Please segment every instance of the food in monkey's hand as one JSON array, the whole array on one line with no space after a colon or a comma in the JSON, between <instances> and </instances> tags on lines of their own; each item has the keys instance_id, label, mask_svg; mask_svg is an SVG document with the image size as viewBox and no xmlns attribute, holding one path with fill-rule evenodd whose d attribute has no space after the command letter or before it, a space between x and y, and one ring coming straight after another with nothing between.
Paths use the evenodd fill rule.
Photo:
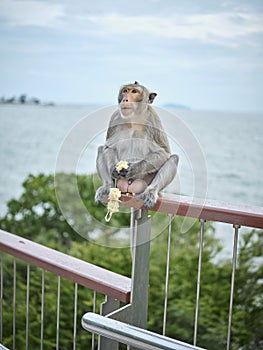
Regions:
<instances>
[{"instance_id":1,"label":"food in monkey's hand","mask_svg":"<svg viewBox=\"0 0 263 350\"><path fill-rule=\"evenodd\" d=\"M124 169L128 169L128 162L126 161L119 161L116 166L116 170L119 174L121 170Z\"/></svg>"},{"instance_id":2,"label":"food in monkey's hand","mask_svg":"<svg viewBox=\"0 0 263 350\"><path fill-rule=\"evenodd\" d=\"M108 222L109 222L111 218L113 213L119 212L119 204L120 200L119 199L121 196L121 191L117 188L111 188L110 190L108 199L109 199L107 206L107 213L105 217L105 221Z\"/></svg>"}]
</instances>

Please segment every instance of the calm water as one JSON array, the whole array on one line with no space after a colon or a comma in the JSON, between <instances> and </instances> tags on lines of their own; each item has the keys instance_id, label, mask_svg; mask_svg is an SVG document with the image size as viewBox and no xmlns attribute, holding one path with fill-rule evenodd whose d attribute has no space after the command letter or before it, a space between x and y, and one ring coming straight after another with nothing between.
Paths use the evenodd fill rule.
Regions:
<instances>
[{"instance_id":1,"label":"calm water","mask_svg":"<svg viewBox=\"0 0 263 350\"><path fill-rule=\"evenodd\" d=\"M263 114L224 113L181 110L173 112L186 126L198 142L203 155L207 171L207 197L224 201L246 205L263 206L263 137ZM29 173L36 174L43 172L47 174L54 173L58 154L63 140L76 124L84 117L97 110L97 106L57 106L53 107L35 106L0 106L0 162L1 166L0 179L0 216L5 213L7 200L20 195L22 191L22 183ZM77 171L81 173L89 173L95 171L96 147L102 143L107 122L104 126L98 118L95 123L97 123L97 135L87 146L80 158ZM192 165L185 153L172 143L173 152L180 153L180 163L178 179L174 186L181 194L192 195L193 180L190 174ZM165 125L165 129L169 132L175 125Z\"/></svg>"}]
</instances>

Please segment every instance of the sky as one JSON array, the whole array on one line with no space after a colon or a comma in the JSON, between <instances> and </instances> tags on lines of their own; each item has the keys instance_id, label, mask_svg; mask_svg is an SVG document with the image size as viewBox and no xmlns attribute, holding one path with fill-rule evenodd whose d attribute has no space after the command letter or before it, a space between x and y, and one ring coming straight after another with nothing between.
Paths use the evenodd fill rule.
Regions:
<instances>
[{"instance_id":1,"label":"sky","mask_svg":"<svg viewBox=\"0 0 263 350\"><path fill-rule=\"evenodd\" d=\"M131 1L81 0L0 0L0 97L18 96L24 93L31 97L37 97L44 101L53 101L57 103L72 103L109 105L117 103L118 88L122 85L136 80L158 94L154 102L158 107L168 103L185 105L193 109L263 112L263 0L257 0L135 0Z\"/></svg>"}]
</instances>

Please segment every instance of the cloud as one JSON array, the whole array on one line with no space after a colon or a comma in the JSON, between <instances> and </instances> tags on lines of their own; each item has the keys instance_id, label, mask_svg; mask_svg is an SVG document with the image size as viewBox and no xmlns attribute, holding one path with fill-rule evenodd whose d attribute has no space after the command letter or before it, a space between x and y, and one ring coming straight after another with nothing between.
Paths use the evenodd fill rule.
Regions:
<instances>
[{"instance_id":1,"label":"cloud","mask_svg":"<svg viewBox=\"0 0 263 350\"><path fill-rule=\"evenodd\" d=\"M60 20L64 15L64 11L62 5L57 4L53 3L46 3L38 1L30 0L21 1L17 0L0 0L0 16L6 20L9 25L14 26L26 26L49 27L55 27L60 24Z\"/></svg>"},{"instance_id":2,"label":"cloud","mask_svg":"<svg viewBox=\"0 0 263 350\"><path fill-rule=\"evenodd\" d=\"M212 43L229 46L237 46L236 40L254 34L263 33L263 14L249 13L231 13L227 12L225 13L197 14L195 15L172 15L166 18L155 16L129 16L116 13L97 15L90 15L86 18L95 26L97 26L98 34L103 35L107 35L116 34L121 35L140 34L147 34L161 38L174 39L185 39L198 40L207 43Z\"/></svg>"},{"instance_id":3,"label":"cloud","mask_svg":"<svg viewBox=\"0 0 263 350\"><path fill-rule=\"evenodd\" d=\"M229 7L222 11L211 9L202 13L176 12L174 7L166 6L166 14L162 13L156 9L155 14L152 8L151 15L132 15L124 9L112 10L107 9L101 10L96 9L96 5L85 7L85 11L79 6L75 6L73 10L68 2L47 2L32 0L0 0L0 16L4 18L9 25L16 26L32 26L54 28L71 33L92 37L109 37L127 35L125 36L147 35L152 38L173 40L177 39L198 41L207 44L214 44L222 46L234 47L239 46L240 42L250 44L248 45L262 46L262 42L259 37L251 41L252 35L263 34L263 16L262 12L256 12L255 8L246 11L240 7L232 10Z\"/></svg>"}]
</instances>

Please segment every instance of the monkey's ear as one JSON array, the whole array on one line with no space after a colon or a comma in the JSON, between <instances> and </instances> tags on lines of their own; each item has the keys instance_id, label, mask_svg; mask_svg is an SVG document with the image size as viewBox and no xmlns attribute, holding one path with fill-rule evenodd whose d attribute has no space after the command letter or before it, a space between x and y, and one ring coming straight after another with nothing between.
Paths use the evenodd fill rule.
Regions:
<instances>
[{"instance_id":1,"label":"monkey's ear","mask_svg":"<svg viewBox=\"0 0 263 350\"><path fill-rule=\"evenodd\" d=\"M155 93L151 92L150 94L149 92L149 97L148 102L149 104L153 103L154 100L157 95L157 93Z\"/></svg>"}]
</instances>

